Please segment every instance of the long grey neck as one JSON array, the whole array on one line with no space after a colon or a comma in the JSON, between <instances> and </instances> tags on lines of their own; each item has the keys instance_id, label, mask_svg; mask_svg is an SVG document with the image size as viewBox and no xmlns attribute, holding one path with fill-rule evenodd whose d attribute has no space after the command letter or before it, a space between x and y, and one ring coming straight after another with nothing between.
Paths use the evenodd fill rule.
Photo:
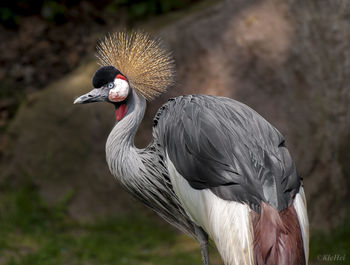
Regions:
<instances>
[{"instance_id":1,"label":"long grey neck","mask_svg":"<svg viewBox=\"0 0 350 265\"><path fill-rule=\"evenodd\" d=\"M146 107L146 103L145 99L134 91L133 90L128 101L128 107L127 112L123 119L116 123L108 137L106 144L106 157L109 168L112 174L116 177L123 183L125 178L136 177L139 169L144 167L140 157L137 151L138 150L134 145L134 139L135 135L144 115Z\"/></svg>"}]
</instances>

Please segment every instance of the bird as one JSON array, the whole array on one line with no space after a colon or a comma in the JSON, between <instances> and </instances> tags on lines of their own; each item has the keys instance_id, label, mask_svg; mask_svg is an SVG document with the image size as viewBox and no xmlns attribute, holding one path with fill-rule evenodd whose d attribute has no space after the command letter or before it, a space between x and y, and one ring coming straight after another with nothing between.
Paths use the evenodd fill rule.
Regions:
<instances>
[{"instance_id":1,"label":"bird","mask_svg":"<svg viewBox=\"0 0 350 265\"><path fill-rule=\"evenodd\" d=\"M152 141L144 148L137 148L134 144L135 135L144 116L146 108L146 103L176 85L175 63L172 54L160 39L142 31L122 31L106 35L97 45L97 55L99 66L92 78L93 90L76 98L73 104L83 104L95 102L108 102L115 107L115 122L106 142L106 158L109 169L112 174L128 192L171 224L198 241L203 265L209 265L209 244L214 243L225 265L303 265L308 263L309 241L309 227L306 201L301 177L297 172L295 164L286 146L284 136L272 125L250 107L233 99L210 95L184 95L169 99L157 112L153 121Z\"/></svg>"}]
</instances>

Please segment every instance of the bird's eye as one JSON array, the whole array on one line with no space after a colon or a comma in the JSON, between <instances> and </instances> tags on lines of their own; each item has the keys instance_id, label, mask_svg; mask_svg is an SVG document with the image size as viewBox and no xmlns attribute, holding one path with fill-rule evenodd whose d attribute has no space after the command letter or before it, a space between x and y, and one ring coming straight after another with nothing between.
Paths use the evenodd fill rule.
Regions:
<instances>
[{"instance_id":1,"label":"bird's eye","mask_svg":"<svg viewBox=\"0 0 350 265\"><path fill-rule=\"evenodd\" d=\"M110 89L114 87L114 83L113 82L109 82L111 83L108 83L107 87Z\"/></svg>"}]
</instances>

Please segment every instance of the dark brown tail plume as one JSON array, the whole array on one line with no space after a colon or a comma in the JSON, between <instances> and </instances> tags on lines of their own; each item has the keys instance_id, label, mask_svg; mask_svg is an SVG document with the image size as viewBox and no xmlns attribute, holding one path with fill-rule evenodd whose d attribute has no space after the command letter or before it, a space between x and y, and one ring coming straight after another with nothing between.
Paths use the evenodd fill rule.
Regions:
<instances>
[{"instance_id":1,"label":"dark brown tail plume","mask_svg":"<svg viewBox=\"0 0 350 265\"><path fill-rule=\"evenodd\" d=\"M292 205L285 209L279 212L271 206L263 202L262 201L260 215L255 212L252 212L252 221L254 232L254 252L256 265L306 265L303 243L300 226L298 220L296 211Z\"/></svg>"}]
</instances>

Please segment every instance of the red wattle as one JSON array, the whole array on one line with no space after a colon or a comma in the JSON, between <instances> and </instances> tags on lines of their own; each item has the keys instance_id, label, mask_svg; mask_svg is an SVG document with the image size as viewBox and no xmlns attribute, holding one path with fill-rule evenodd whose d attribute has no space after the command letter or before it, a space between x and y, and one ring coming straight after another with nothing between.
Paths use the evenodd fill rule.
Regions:
<instances>
[{"instance_id":1,"label":"red wattle","mask_svg":"<svg viewBox=\"0 0 350 265\"><path fill-rule=\"evenodd\" d=\"M121 104L117 110L116 109L115 115L116 121L120 121L125 115L127 111L127 106L126 104L122 104L122 106Z\"/></svg>"},{"instance_id":2,"label":"red wattle","mask_svg":"<svg viewBox=\"0 0 350 265\"><path fill-rule=\"evenodd\" d=\"M126 77L120 74L117 74L115 78L120 79L127 81Z\"/></svg>"}]
</instances>

